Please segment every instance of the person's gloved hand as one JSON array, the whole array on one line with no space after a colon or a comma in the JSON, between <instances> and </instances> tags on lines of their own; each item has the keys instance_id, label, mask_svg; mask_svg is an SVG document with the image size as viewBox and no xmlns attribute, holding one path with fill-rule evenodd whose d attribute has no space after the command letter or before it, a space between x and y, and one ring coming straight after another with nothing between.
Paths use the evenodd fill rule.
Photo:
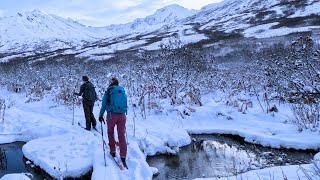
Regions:
<instances>
[{"instance_id":1,"label":"person's gloved hand","mask_svg":"<svg viewBox=\"0 0 320 180\"><path fill-rule=\"evenodd\" d=\"M104 119L101 115L99 118L99 121L105 123Z\"/></svg>"}]
</instances>

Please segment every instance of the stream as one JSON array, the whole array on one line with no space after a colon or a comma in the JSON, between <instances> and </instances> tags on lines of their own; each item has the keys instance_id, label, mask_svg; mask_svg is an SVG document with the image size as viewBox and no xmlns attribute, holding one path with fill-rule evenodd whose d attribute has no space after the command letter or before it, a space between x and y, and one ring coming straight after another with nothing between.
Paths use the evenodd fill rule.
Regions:
<instances>
[{"instance_id":1,"label":"stream","mask_svg":"<svg viewBox=\"0 0 320 180\"><path fill-rule=\"evenodd\" d=\"M151 167L155 167L159 169L159 175L152 178L155 180L180 179L186 180L204 177L219 177L235 175L241 173L251 170L282 165L288 165L307 164L311 162L316 152L312 151L302 151L282 149L274 149L248 143L244 143L243 138L236 136L208 135L192 135L193 142L189 145L181 148L179 153L176 155L160 155L147 158L147 161ZM32 180L53 179L42 170L34 165L23 157L22 148L25 142L17 142L13 143L0 145L0 177L6 174L13 173L28 173L32 175ZM90 179L91 173L83 177L74 179Z\"/></svg>"},{"instance_id":2,"label":"stream","mask_svg":"<svg viewBox=\"0 0 320 180\"><path fill-rule=\"evenodd\" d=\"M39 180L45 179L45 175L44 177L41 172L37 168L24 158L22 151L22 146L26 143L22 142L14 142L16 143L5 144L1 144L0 147L0 177L4 176L5 174L16 173L27 173L31 174L32 179Z\"/></svg>"},{"instance_id":3,"label":"stream","mask_svg":"<svg viewBox=\"0 0 320 180\"><path fill-rule=\"evenodd\" d=\"M243 138L236 136L208 135L192 135L193 142L189 145L181 148L178 155L160 155L146 158L149 166L158 168L160 174L152 179L157 180L178 179L185 180L204 177L221 177L234 175L256 169L282 165L288 165L307 164L311 162L315 153L314 151L302 151L282 149L274 149L248 143L244 142Z\"/></svg>"},{"instance_id":4,"label":"stream","mask_svg":"<svg viewBox=\"0 0 320 180\"><path fill-rule=\"evenodd\" d=\"M0 178L6 174L17 173L27 173L27 177L28 176L33 180L55 180L52 177L39 167L35 165L30 161L27 160L23 155L22 150L22 146L26 143L22 142L13 142L15 143L5 144L1 144L0 147ZM64 180L86 180L91 179L91 176L92 172L90 171L85 175L79 178L64 178Z\"/></svg>"}]
</instances>

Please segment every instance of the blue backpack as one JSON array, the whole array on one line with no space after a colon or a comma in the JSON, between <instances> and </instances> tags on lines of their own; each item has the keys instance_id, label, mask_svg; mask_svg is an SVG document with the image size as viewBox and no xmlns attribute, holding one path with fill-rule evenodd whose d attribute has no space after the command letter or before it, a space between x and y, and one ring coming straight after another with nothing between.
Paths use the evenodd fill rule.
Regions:
<instances>
[{"instance_id":1,"label":"blue backpack","mask_svg":"<svg viewBox=\"0 0 320 180\"><path fill-rule=\"evenodd\" d=\"M127 113L127 107L128 109L127 102L127 96L123 87L122 86L112 85L107 90L107 110L108 112L119 113Z\"/></svg>"}]
</instances>

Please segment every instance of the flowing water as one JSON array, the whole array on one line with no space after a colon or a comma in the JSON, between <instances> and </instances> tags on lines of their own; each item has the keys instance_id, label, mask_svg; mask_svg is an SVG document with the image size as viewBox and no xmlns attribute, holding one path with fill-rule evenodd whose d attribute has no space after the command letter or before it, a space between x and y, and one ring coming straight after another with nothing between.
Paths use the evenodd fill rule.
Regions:
<instances>
[{"instance_id":1,"label":"flowing water","mask_svg":"<svg viewBox=\"0 0 320 180\"><path fill-rule=\"evenodd\" d=\"M42 174L37 168L32 168L35 166L34 165L27 163L26 159L23 156L22 150L21 150L23 145L26 143L22 142L14 142L16 143L4 144L0 145L0 177L4 176L5 174L14 173L27 173L31 174L33 178L32 179L38 180L42 180L45 178Z\"/></svg>"},{"instance_id":2,"label":"flowing water","mask_svg":"<svg viewBox=\"0 0 320 180\"><path fill-rule=\"evenodd\" d=\"M189 145L182 148L178 155L175 156L165 155L150 157L147 160L150 166L158 168L160 173L158 176L154 177L154 180L181 179L192 179L202 177L216 177L233 175L238 173L245 172L252 169L257 169L279 165L300 164L305 164L310 163L315 153L316 152L286 150L280 150L264 147L243 142L243 139L216 135L197 135L193 137L194 141ZM25 159L21 150L24 144L22 141L9 144L4 144L0 145L0 177L9 173L30 173L33 177L34 180L53 179L45 173L45 172ZM90 179L91 175L90 173L87 175L78 179Z\"/></svg>"},{"instance_id":3,"label":"flowing water","mask_svg":"<svg viewBox=\"0 0 320 180\"><path fill-rule=\"evenodd\" d=\"M25 158L24 157L22 151L22 146L26 143L22 142L14 142L16 143L5 144L1 144L0 147L0 178L6 174L17 173L29 173L26 175L30 176L30 179L35 180L52 180L55 178L53 178L43 170L37 166L36 166L29 161ZM91 179L91 176L92 172L88 172L87 174L79 178L63 178L66 180L86 180Z\"/></svg>"},{"instance_id":4,"label":"flowing water","mask_svg":"<svg viewBox=\"0 0 320 180\"><path fill-rule=\"evenodd\" d=\"M155 167L159 169L159 175L152 178L155 180L180 179L191 179L203 177L218 177L234 175L250 170L264 168L279 165L283 165L304 164L311 163L315 152L311 151L299 151L282 149L282 150L263 147L262 146L245 143L242 138L234 136L234 137L221 136L217 135L195 135L191 144L182 148L178 154L174 156L168 155L161 155L152 157L148 157L147 161L151 167Z\"/></svg>"}]
</instances>

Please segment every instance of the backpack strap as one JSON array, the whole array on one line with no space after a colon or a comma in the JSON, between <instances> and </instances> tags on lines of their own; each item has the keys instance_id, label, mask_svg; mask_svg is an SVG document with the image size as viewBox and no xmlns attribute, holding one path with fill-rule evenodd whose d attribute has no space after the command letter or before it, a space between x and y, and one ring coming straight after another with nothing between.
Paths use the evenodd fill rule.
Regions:
<instances>
[{"instance_id":1,"label":"backpack strap","mask_svg":"<svg viewBox=\"0 0 320 180\"><path fill-rule=\"evenodd\" d=\"M107 90L107 104L109 104L111 108L111 111L109 112L110 116L110 120L112 120L112 108L113 110L111 103L110 92L113 87L111 86L109 86Z\"/></svg>"},{"instance_id":2,"label":"backpack strap","mask_svg":"<svg viewBox=\"0 0 320 180\"><path fill-rule=\"evenodd\" d=\"M86 98L87 84L88 82L87 80L84 84L84 88L83 97L85 100Z\"/></svg>"},{"instance_id":3,"label":"backpack strap","mask_svg":"<svg viewBox=\"0 0 320 180\"><path fill-rule=\"evenodd\" d=\"M110 103L110 92L111 88L114 88L111 86L109 86L107 90L107 103Z\"/></svg>"},{"instance_id":4,"label":"backpack strap","mask_svg":"<svg viewBox=\"0 0 320 180\"><path fill-rule=\"evenodd\" d=\"M88 91L87 87L88 89L88 84L91 82L87 81L83 84L85 85L84 96L85 100L86 98L86 91ZM88 100L88 99L87 98L87 100Z\"/></svg>"}]
</instances>

